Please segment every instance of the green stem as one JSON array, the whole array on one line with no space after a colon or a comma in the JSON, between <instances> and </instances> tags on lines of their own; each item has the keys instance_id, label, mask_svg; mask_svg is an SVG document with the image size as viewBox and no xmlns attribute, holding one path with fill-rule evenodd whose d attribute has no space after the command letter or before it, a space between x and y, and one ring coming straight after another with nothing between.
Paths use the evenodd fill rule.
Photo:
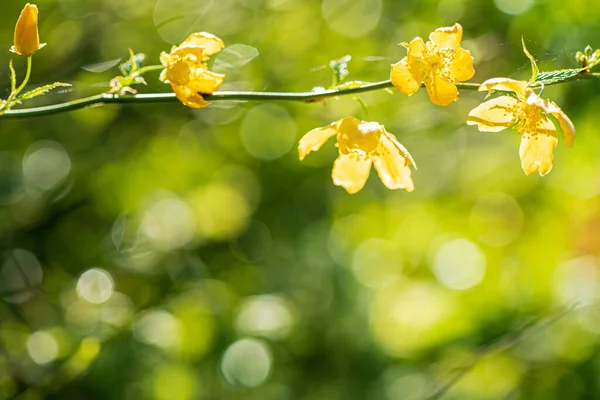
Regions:
<instances>
[{"instance_id":1,"label":"green stem","mask_svg":"<svg viewBox=\"0 0 600 400\"><path fill-rule=\"evenodd\" d=\"M15 99L18 95L24 88L29 80L31 74L32 66L32 56L27 56L27 65L26 74L23 81L19 87L15 89L16 74L12 65L12 60L10 61L9 66L11 73L11 91L7 99L0 108L0 115L4 115L6 109L9 109L18 102Z\"/></svg>"},{"instance_id":2,"label":"green stem","mask_svg":"<svg viewBox=\"0 0 600 400\"><path fill-rule=\"evenodd\" d=\"M31 74L32 66L32 56L28 56L27 59L27 68L25 77L21 84L17 89L15 92L13 97L16 97L24 88L28 82Z\"/></svg>"},{"instance_id":3,"label":"green stem","mask_svg":"<svg viewBox=\"0 0 600 400\"><path fill-rule=\"evenodd\" d=\"M52 105L27 109L9 110L5 112L1 119L12 118L22 118L26 117L48 115L108 104L143 103L161 103L178 101L174 93L159 93L155 94L141 94L131 95L101 94ZM327 98L374 91L393 87L390 80L364 84L358 87L343 89L333 89L316 92L264 92L242 91L218 91L210 95L205 95L206 99L212 102L217 101L288 101L313 102ZM571 81L589 79L600 80L600 73L582 73L563 80L546 84L548 86ZM480 83L456 83L458 90L478 90ZM152 66L153 69L158 69L158 66Z\"/></svg>"},{"instance_id":4,"label":"green stem","mask_svg":"<svg viewBox=\"0 0 600 400\"><path fill-rule=\"evenodd\" d=\"M147 72L151 71L164 69L165 67L161 65L152 65L150 66L146 66L141 68L133 73L131 77L134 78L138 76L140 76Z\"/></svg>"}]
</instances>

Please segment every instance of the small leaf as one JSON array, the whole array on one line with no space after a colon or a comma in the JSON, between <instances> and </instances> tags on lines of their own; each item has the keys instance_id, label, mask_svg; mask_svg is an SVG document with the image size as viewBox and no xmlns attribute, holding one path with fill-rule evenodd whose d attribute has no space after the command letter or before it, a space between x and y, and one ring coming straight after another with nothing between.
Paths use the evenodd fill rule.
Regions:
<instances>
[{"instance_id":1,"label":"small leaf","mask_svg":"<svg viewBox=\"0 0 600 400\"><path fill-rule=\"evenodd\" d=\"M134 55L126 62L120 65L119 69L124 76L128 75L134 70L136 70L142 67L145 61L146 56L142 52Z\"/></svg>"},{"instance_id":2,"label":"small leaf","mask_svg":"<svg viewBox=\"0 0 600 400\"><path fill-rule=\"evenodd\" d=\"M530 80L530 82L534 82L536 81L538 77L539 69L536 63L535 59L532 55L528 50L525 44L524 38L522 35L522 47L525 54L529 59L531 63L532 71L532 76Z\"/></svg>"},{"instance_id":3,"label":"small leaf","mask_svg":"<svg viewBox=\"0 0 600 400\"><path fill-rule=\"evenodd\" d=\"M329 65L333 73L333 86L337 86L340 83L349 75L348 64L351 60L351 55L346 55L341 58L336 60L331 60Z\"/></svg>"},{"instance_id":4,"label":"small leaf","mask_svg":"<svg viewBox=\"0 0 600 400\"><path fill-rule=\"evenodd\" d=\"M59 82L54 83L50 84L39 87L27 92L22 95L18 97L18 100L25 100L33 98L44 94L58 87L68 87L72 86L71 84Z\"/></svg>"},{"instance_id":5,"label":"small leaf","mask_svg":"<svg viewBox=\"0 0 600 400\"><path fill-rule=\"evenodd\" d=\"M121 58L117 59L116 59L98 63L88 65L81 67L83 69L90 72L97 73L103 72L117 65L121 60Z\"/></svg>"},{"instance_id":6,"label":"small leaf","mask_svg":"<svg viewBox=\"0 0 600 400\"><path fill-rule=\"evenodd\" d=\"M546 85L554 83L561 82L565 80L575 76L582 72L586 68L579 68L577 69L567 69L551 71L547 71L541 72L537 75L537 79L536 83Z\"/></svg>"},{"instance_id":7,"label":"small leaf","mask_svg":"<svg viewBox=\"0 0 600 400\"><path fill-rule=\"evenodd\" d=\"M242 44L235 44L226 48L219 53L216 58L212 70L218 73L226 73L230 71L242 67L260 54L256 48Z\"/></svg>"}]
</instances>

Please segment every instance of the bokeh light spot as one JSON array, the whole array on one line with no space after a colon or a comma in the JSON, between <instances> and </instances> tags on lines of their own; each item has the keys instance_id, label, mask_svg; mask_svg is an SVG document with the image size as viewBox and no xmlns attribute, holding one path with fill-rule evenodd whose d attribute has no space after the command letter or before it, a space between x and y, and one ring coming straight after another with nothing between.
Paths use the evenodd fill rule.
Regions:
<instances>
[{"instance_id":1,"label":"bokeh light spot","mask_svg":"<svg viewBox=\"0 0 600 400\"><path fill-rule=\"evenodd\" d=\"M270 373L272 362L270 351L266 344L260 340L245 338L235 342L228 347L223 356L221 363L221 369L225 378L230 384L251 387L257 386L264 382Z\"/></svg>"},{"instance_id":2,"label":"bokeh light spot","mask_svg":"<svg viewBox=\"0 0 600 400\"><path fill-rule=\"evenodd\" d=\"M382 239L370 239L360 244L354 255L352 265L356 279L365 286L373 288L380 288L393 283L399 278L402 272L403 264L403 260L399 250L393 243Z\"/></svg>"},{"instance_id":3,"label":"bokeh light spot","mask_svg":"<svg viewBox=\"0 0 600 400\"><path fill-rule=\"evenodd\" d=\"M381 17L382 9L382 0L323 0L322 5L322 11L323 17L332 30L340 34L350 37L360 37L372 31L378 24Z\"/></svg>"},{"instance_id":4,"label":"bokeh light spot","mask_svg":"<svg viewBox=\"0 0 600 400\"><path fill-rule=\"evenodd\" d=\"M570 260L563 263L558 266L554 273L554 286L557 299L564 304L572 304L576 302L580 306L595 304L600 297L598 292L599 280L598 268L600 264L593 256L585 256L580 258Z\"/></svg>"},{"instance_id":5,"label":"bokeh light spot","mask_svg":"<svg viewBox=\"0 0 600 400\"><path fill-rule=\"evenodd\" d=\"M236 327L243 333L250 335L258 335L267 337L273 339L280 339L288 335L294 321L287 302L281 297L274 295L261 295L247 298L241 306L236 319Z\"/></svg>"},{"instance_id":6,"label":"bokeh light spot","mask_svg":"<svg viewBox=\"0 0 600 400\"><path fill-rule=\"evenodd\" d=\"M452 289L463 290L470 288L480 283L484 277L487 263L485 256L478 246L473 242L463 239L455 239L442 245L437 252L433 261L432 269L438 280L444 285Z\"/></svg>"},{"instance_id":7,"label":"bokeh light spot","mask_svg":"<svg viewBox=\"0 0 600 400\"><path fill-rule=\"evenodd\" d=\"M240 132L242 143L249 154L256 158L266 160L272 160L280 157L288 152L295 143L296 127L295 123L286 109L280 106L272 104L262 104L255 107L248 112L243 121Z\"/></svg>"},{"instance_id":8,"label":"bokeh light spot","mask_svg":"<svg viewBox=\"0 0 600 400\"><path fill-rule=\"evenodd\" d=\"M108 272L98 268L95 268L88 270L81 275L77 283L77 292L80 297L93 304L100 304L110 299L113 293L114 285L112 278Z\"/></svg>"},{"instance_id":9,"label":"bokeh light spot","mask_svg":"<svg viewBox=\"0 0 600 400\"><path fill-rule=\"evenodd\" d=\"M27 340L26 346L28 354L34 362L40 365L47 364L55 360L59 352L59 348L57 340L49 333L42 331L38 331L31 334Z\"/></svg>"},{"instance_id":10,"label":"bokeh light spot","mask_svg":"<svg viewBox=\"0 0 600 400\"><path fill-rule=\"evenodd\" d=\"M141 315L134 323L132 327L135 338L141 342L163 348L169 348L179 344L180 332L180 322L168 312L160 310L148 310Z\"/></svg>"},{"instance_id":11,"label":"bokeh light spot","mask_svg":"<svg viewBox=\"0 0 600 400\"><path fill-rule=\"evenodd\" d=\"M58 143L50 141L41 141L33 144L28 148L23 160L23 174L28 184L36 188L43 190L50 190L66 178L70 172L71 162L68 154L64 148Z\"/></svg>"},{"instance_id":12,"label":"bokeh light spot","mask_svg":"<svg viewBox=\"0 0 600 400\"><path fill-rule=\"evenodd\" d=\"M182 247L192 240L196 232L196 220L192 210L184 201L175 196L169 196L168 198L164 198L157 201L147 208L146 213L141 225L141 231L156 245L161 249L167 251Z\"/></svg>"},{"instance_id":13,"label":"bokeh light spot","mask_svg":"<svg viewBox=\"0 0 600 400\"><path fill-rule=\"evenodd\" d=\"M534 4L536 0L492 0L497 8L504 13L512 15L516 15L521 14L530 9Z\"/></svg>"}]
</instances>

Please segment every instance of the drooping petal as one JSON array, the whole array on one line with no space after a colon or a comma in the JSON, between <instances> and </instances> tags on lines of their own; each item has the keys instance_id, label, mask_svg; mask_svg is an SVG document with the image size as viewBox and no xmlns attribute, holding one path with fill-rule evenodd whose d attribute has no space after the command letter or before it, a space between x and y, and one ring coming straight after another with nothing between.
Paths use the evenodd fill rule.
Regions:
<instances>
[{"instance_id":1,"label":"drooping petal","mask_svg":"<svg viewBox=\"0 0 600 400\"><path fill-rule=\"evenodd\" d=\"M528 93L527 102L529 104L533 104L543 109L547 114L551 114L558 119L561 130L564 136L566 145L570 147L573 145L575 134L575 129L574 125L570 119L560 108L557 104L549 100L545 100L541 98L534 93Z\"/></svg>"},{"instance_id":2,"label":"drooping petal","mask_svg":"<svg viewBox=\"0 0 600 400\"><path fill-rule=\"evenodd\" d=\"M211 71L200 68L195 70L189 85L190 89L197 92L205 94L211 94L217 90L223 82L225 75L216 73Z\"/></svg>"},{"instance_id":3,"label":"drooping petal","mask_svg":"<svg viewBox=\"0 0 600 400\"><path fill-rule=\"evenodd\" d=\"M470 79L474 76L475 72L473 65L474 58L469 51L459 47L455 51L453 56L452 61L449 67L455 82L459 82L466 81Z\"/></svg>"},{"instance_id":4,"label":"drooping petal","mask_svg":"<svg viewBox=\"0 0 600 400\"><path fill-rule=\"evenodd\" d=\"M508 78L493 78L487 80L482 83L478 90L481 91L488 91L492 90L505 91L511 91L519 94L525 96L526 91L528 83L527 81L520 81Z\"/></svg>"},{"instance_id":5,"label":"drooping petal","mask_svg":"<svg viewBox=\"0 0 600 400\"><path fill-rule=\"evenodd\" d=\"M449 27L445 27L439 28L432 32L429 37L430 40L435 43L436 47L440 50L445 48L456 49L460 46L460 43L462 39L463 30L461 25L456 22L453 26Z\"/></svg>"},{"instance_id":6,"label":"drooping petal","mask_svg":"<svg viewBox=\"0 0 600 400\"><path fill-rule=\"evenodd\" d=\"M175 92L176 96L181 103L188 107L193 108L202 108L211 104L205 101L203 97L199 94L188 87L182 85L178 85L171 83L172 90Z\"/></svg>"},{"instance_id":7,"label":"drooping petal","mask_svg":"<svg viewBox=\"0 0 600 400\"><path fill-rule=\"evenodd\" d=\"M216 36L212 34L204 32L198 32L190 34L188 37L181 45L189 45L196 46L200 47L204 49L204 55L209 56L215 54L220 51L224 48L224 44L222 40Z\"/></svg>"},{"instance_id":8,"label":"drooping petal","mask_svg":"<svg viewBox=\"0 0 600 400\"><path fill-rule=\"evenodd\" d=\"M451 82L436 74L431 76L432 77L424 82L431 101L435 104L441 106L446 106L457 100L458 100L458 91L455 85Z\"/></svg>"},{"instance_id":9,"label":"drooping petal","mask_svg":"<svg viewBox=\"0 0 600 400\"><path fill-rule=\"evenodd\" d=\"M339 121L338 122L331 124L327 126L314 129L305 134L300 140L298 145L299 159L303 160L310 152L319 150L326 141L333 136L337 134L338 130L337 129Z\"/></svg>"},{"instance_id":10,"label":"drooping petal","mask_svg":"<svg viewBox=\"0 0 600 400\"><path fill-rule=\"evenodd\" d=\"M508 96L501 96L492 99L481 104L470 112L467 118L467 125L478 125L478 129L483 132L497 132L509 127L515 122L517 118L513 113L518 102L515 98Z\"/></svg>"},{"instance_id":11,"label":"drooping petal","mask_svg":"<svg viewBox=\"0 0 600 400\"><path fill-rule=\"evenodd\" d=\"M420 88L420 84L413 76L407 62L407 56L397 63L392 65L391 68L390 78L392 83L400 92L410 96L416 92Z\"/></svg>"},{"instance_id":12,"label":"drooping petal","mask_svg":"<svg viewBox=\"0 0 600 400\"><path fill-rule=\"evenodd\" d=\"M412 165L415 169L416 171L417 167L416 163L414 160L412 156L408 151L402 144L398 142L397 138L392 134L388 132L387 132L384 127L384 136L385 134L387 140L391 141L392 143L404 158L409 162L407 165Z\"/></svg>"},{"instance_id":13,"label":"drooping petal","mask_svg":"<svg viewBox=\"0 0 600 400\"><path fill-rule=\"evenodd\" d=\"M523 133L519 152L523 171L528 175L537 172L542 176L548 173L552 169L553 151L557 144L556 132L553 124L547 120L541 120L538 126L537 133Z\"/></svg>"},{"instance_id":14,"label":"drooping petal","mask_svg":"<svg viewBox=\"0 0 600 400\"><path fill-rule=\"evenodd\" d=\"M414 184L412 180L410 168L411 160L407 159L398 149L395 144L390 138L391 134L387 133L387 135L382 136L378 147L377 154L373 156L374 165L380 178L386 187L390 189L404 189L409 192L414 191Z\"/></svg>"},{"instance_id":15,"label":"drooping petal","mask_svg":"<svg viewBox=\"0 0 600 400\"><path fill-rule=\"evenodd\" d=\"M332 178L335 185L344 187L349 194L354 194L361 190L364 186L368 178L372 162L370 158L353 153L343 154L340 153L339 157L335 160L332 172Z\"/></svg>"}]
</instances>

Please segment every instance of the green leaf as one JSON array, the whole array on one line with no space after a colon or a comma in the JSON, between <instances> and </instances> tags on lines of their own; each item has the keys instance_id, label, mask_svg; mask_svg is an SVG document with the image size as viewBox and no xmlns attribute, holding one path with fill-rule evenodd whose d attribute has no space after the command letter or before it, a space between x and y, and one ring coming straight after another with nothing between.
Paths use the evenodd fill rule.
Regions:
<instances>
[{"instance_id":1,"label":"green leaf","mask_svg":"<svg viewBox=\"0 0 600 400\"><path fill-rule=\"evenodd\" d=\"M218 5L225 1L217 2L213 0L155 0L153 20L160 36L169 43L173 44L177 44L183 41L192 32L211 31L211 27L207 26L208 14L210 10L212 15L219 15L218 12L224 9Z\"/></svg>"},{"instance_id":2,"label":"green leaf","mask_svg":"<svg viewBox=\"0 0 600 400\"><path fill-rule=\"evenodd\" d=\"M575 76L582 72L586 68L580 68L578 69L567 69L551 71L547 71L538 73L536 83L545 84L551 84L561 82L565 80Z\"/></svg>"},{"instance_id":3,"label":"green leaf","mask_svg":"<svg viewBox=\"0 0 600 400\"><path fill-rule=\"evenodd\" d=\"M142 53L137 53L139 54L132 55L128 61L120 65L119 69L124 76L128 75L132 72L142 67L145 61L146 56Z\"/></svg>"},{"instance_id":4,"label":"green leaf","mask_svg":"<svg viewBox=\"0 0 600 400\"><path fill-rule=\"evenodd\" d=\"M212 70L215 72L223 74L239 68L246 64L259 55L257 48L242 44L235 44L230 46L219 52L215 59Z\"/></svg>"},{"instance_id":5,"label":"green leaf","mask_svg":"<svg viewBox=\"0 0 600 400\"><path fill-rule=\"evenodd\" d=\"M56 82L51 84L50 84L39 87L27 92L22 95L18 97L18 100L25 100L33 98L44 94L58 87L69 87L73 85L61 82Z\"/></svg>"},{"instance_id":6,"label":"green leaf","mask_svg":"<svg viewBox=\"0 0 600 400\"><path fill-rule=\"evenodd\" d=\"M522 35L522 47L525 54L529 59L531 63L532 71L532 76L530 80L530 82L534 82L536 81L538 77L539 69L536 63L535 59L532 55L528 50L525 44L524 38Z\"/></svg>"}]
</instances>

